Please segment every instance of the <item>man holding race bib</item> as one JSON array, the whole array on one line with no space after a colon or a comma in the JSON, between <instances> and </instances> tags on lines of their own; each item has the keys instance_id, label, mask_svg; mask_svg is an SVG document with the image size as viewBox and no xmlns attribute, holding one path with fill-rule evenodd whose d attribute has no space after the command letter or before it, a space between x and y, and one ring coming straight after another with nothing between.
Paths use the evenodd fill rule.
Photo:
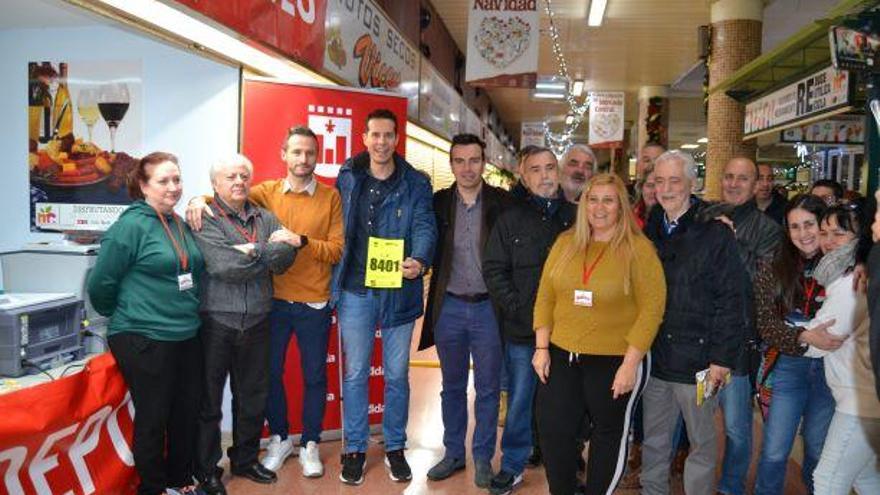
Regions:
<instances>
[{"instance_id":1,"label":"man holding race bib","mask_svg":"<svg viewBox=\"0 0 880 495\"><path fill-rule=\"evenodd\" d=\"M429 178L415 169L395 152L399 137L396 116L388 110L380 109L368 114L363 140L367 150L347 160L340 170L336 184L342 198L345 243L341 262L334 268L331 299L336 304L345 357L343 385L344 409L344 446L340 479L347 484L358 485L363 482L369 433L368 414L368 383L375 330L381 327L383 368L385 380L383 426L386 451L385 463L394 481L408 481L413 476L404 455L409 402L408 372L410 341L415 320L423 314L423 277L432 259L437 235L432 204L432 189Z\"/></svg>"}]
</instances>

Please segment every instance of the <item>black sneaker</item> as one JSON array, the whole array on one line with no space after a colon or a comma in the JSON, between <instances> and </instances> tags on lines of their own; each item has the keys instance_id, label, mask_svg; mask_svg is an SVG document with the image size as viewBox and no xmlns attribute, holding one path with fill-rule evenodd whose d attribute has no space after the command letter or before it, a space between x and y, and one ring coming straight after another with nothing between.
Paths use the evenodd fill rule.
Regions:
<instances>
[{"instance_id":1,"label":"black sneaker","mask_svg":"<svg viewBox=\"0 0 880 495\"><path fill-rule=\"evenodd\" d=\"M359 485L363 483L364 479L364 471L366 460L366 454L362 452L355 452L341 455L342 470L339 477L342 482L351 485Z\"/></svg>"},{"instance_id":2,"label":"black sneaker","mask_svg":"<svg viewBox=\"0 0 880 495\"><path fill-rule=\"evenodd\" d=\"M386 452L385 464L389 469L389 476L393 481L402 482L411 480L412 474L410 467L404 455L404 449L400 449L398 450L390 451Z\"/></svg>"},{"instance_id":3,"label":"black sneaker","mask_svg":"<svg viewBox=\"0 0 880 495\"><path fill-rule=\"evenodd\" d=\"M506 495L510 494L515 486L521 483L523 478L522 473L515 474L508 471L502 470L493 478L490 484L489 489L490 494L495 495Z\"/></svg>"}]
</instances>

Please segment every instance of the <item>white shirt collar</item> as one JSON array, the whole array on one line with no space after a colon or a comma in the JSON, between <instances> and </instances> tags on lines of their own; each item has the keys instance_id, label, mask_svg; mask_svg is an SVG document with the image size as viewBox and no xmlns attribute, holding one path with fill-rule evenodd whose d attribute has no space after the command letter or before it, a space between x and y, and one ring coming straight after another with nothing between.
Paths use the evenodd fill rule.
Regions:
<instances>
[{"instance_id":1,"label":"white shirt collar","mask_svg":"<svg viewBox=\"0 0 880 495\"><path fill-rule=\"evenodd\" d=\"M299 193L306 192L310 196L314 196L317 186L317 181L313 174L311 181L301 190L299 191L294 190L287 177L284 179L282 187L282 193L286 193L291 192Z\"/></svg>"}]
</instances>

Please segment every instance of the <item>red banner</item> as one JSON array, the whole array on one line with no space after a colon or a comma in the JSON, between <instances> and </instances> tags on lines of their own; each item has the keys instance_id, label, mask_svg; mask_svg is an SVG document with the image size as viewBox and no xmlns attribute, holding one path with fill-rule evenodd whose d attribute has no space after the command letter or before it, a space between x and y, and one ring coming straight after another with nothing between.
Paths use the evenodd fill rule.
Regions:
<instances>
[{"instance_id":1,"label":"red banner","mask_svg":"<svg viewBox=\"0 0 880 495\"><path fill-rule=\"evenodd\" d=\"M175 0L186 6L253 40L260 42L287 55L321 72L323 66L325 39L324 30L327 0Z\"/></svg>"},{"instance_id":2,"label":"red banner","mask_svg":"<svg viewBox=\"0 0 880 495\"><path fill-rule=\"evenodd\" d=\"M326 184L334 183L340 167L348 157L365 150L362 137L366 129L364 120L371 111L381 108L389 109L397 116L399 129L398 154L405 155L407 100L403 97L385 93L340 87L314 86L248 79L243 81L242 151L254 164L254 182L286 176L286 166L280 157L280 151L289 128L298 125L306 125L317 134L319 142L317 174ZM327 407L323 424L325 431L341 428L339 367L342 362L336 320L334 316L327 359L328 386ZM299 352L294 338L290 343L286 361L285 379L288 402L288 417L292 434L301 432L302 382L301 368L290 363L299 363ZM377 330L371 365L369 389L369 424L380 424L384 408L383 392L384 388L381 339Z\"/></svg>"},{"instance_id":3,"label":"red banner","mask_svg":"<svg viewBox=\"0 0 880 495\"><path fill-rule=\"evenodd\" d=\"M0 493L17 494L133 494L138 480L133 468L133 458L131 450L133 408L127 388L112 356L106 353L90 360L82 371L67 377L0 396L0 409L3 417L0 426Z\"/></svg>"}]
</instances>

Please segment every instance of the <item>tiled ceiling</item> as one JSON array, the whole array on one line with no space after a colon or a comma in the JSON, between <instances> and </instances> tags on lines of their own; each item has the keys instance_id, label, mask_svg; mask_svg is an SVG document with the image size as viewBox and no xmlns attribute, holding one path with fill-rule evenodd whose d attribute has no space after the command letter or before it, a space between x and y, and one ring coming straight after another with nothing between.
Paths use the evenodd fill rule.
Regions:
<instances>
[{"instance_id":1,"label":"tiled ceiling","mask_svg":"<svg viewBox=\"0 0 880 495\"><path fill-rule=\"evenodd\" d=\"M585 78L588 89L627 91L626 118L630 124L637 119L636 98L640 86L670 85L696 63L698 57L698 27L709 23L709 0L609 0L602 27L588 27L585 20L590 0L553 0L552 4L563 49L571 76ZM502 88L488 91L503 120L511 131L518 132L520 122L527 120L543 120L565 114L566 105L530 101L528 90ZM432 0L434 5L462 52L466 52L467 27L469 0ZM545 0L537 0L542 14L542 34L539 61L539 74L555 75L557 66L547 29L549 23L544 11ZM700 105L699 99L693 98L691 104Z\"/></svg>"}]
</instances>

